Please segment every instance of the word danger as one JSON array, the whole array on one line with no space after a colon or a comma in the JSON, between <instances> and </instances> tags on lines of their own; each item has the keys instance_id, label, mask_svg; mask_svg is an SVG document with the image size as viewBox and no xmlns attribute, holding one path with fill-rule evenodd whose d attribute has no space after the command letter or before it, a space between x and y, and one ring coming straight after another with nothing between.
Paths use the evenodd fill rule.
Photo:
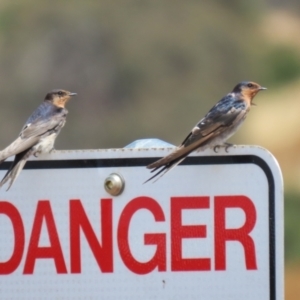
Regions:
<instances>
[{"instance_id":1,"label":"word danger","mask_svg":"<svg viewBox=\"0 0 300 300\"><path fill-rule=\"evenodd\" d=\"M250 235L256 223L256 209L250 198L242 195L235 196L216 196L211 199L207 197L171 197L169 203L168 214L163 209L159 202L152 198L143 196L135 198L128 202L121 211L116 221L113 209L114 199L101 199L93 208L99 211L97 223L100 227L99 231L93 229L92 223L87 214L82 200L74 199L67 202L69 215L64 216L64 222L69 222L69 244L67 248L69 261L66 261L56 222L57 217L53 212L50 200L41 200L37 202L31 230L25 237L24 223L21 213L13 203L5 201L0 201L0 218L8 218L11 229L9 234L13 236L14 244L9 253L9 259L0 262L0 274L5 275L11 274L19 268L22 259L24 259L23 274L33 274L35 270L35 265L38 260L40 265L45 260L53 262L55 272L61 274L71 273L72 274L81 273L82 263L82 239L85 239L96 264L99 268L99 272L106 273L114 272L114 253L118 253L126 268L137 274L146 274L155 271L163 272L167 270L188 272L193 271L226 270L226 244L232 241L240 243L242 247L245 260L244 266L246 270L257 270L255 244L254 239ZM131 222L133 218L141 209L152 217L153 225L168 222L166 232L145 232L143 238L143 247L155 246L154 255L147 261L139 261L132 252L130 246ZM206 239L208 227L213 234L213 251L211 257L183 257L183 240L196 239ZM213 219L208 225L199 219L199 224L185 225L183 221L183 213L187 210L211 210ZM226 228L226 210L237 209L241 210L245 216L245 223L240 228ZM40 246L42 226L49 240L49 246ZM1 241L7 240L6 236L1 236Z\"/></svg>"}]
</instances>

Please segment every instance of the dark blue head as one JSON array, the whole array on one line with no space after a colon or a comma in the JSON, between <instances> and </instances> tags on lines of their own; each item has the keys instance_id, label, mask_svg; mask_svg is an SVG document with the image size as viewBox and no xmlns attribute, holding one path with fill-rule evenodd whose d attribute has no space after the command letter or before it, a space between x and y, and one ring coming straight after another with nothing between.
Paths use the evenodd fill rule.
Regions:
<instances>
[{"instance_id":1,"label":"dark blue head","mask_svg":"<svg viewBox=\"0 0 300 300\"><path fill-rule=\"evenodd\" d=\"M261 86L258 84L254 82L250 81L243 81L235 86L232 92L235 93L247 94L248 96L252 95L252 99L260 90L266 90L266 88Z\"/></svg>"},{"instance_id":2,"label":"dark blue head","mask_svg":"<svg viewBox=\"0 0 300 300\"><path fill-rule=\"evenodd\" d=\"M49 101L55 105L59 107L65 107L65 105L71 97L76 95L78 94L74 93L64 90L60 89L55 89L57 90L53 90L47 94L45 98L45 101Z\"/></svg>"}]
</instances>

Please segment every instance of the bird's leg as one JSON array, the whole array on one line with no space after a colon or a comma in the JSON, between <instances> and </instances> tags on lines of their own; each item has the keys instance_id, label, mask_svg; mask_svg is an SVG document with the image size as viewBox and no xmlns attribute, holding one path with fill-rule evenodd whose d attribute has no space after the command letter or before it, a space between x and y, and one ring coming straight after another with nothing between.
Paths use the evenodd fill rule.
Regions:
<instances>
[{"instance_id":1,"label":"bird's leg","mask_svg":"<svg viewBox=\"0 0 300 300\"><path fill-rule=\"evenodd\" d=\"M220 145L216 145L216 147L215 145L213 149L215 153L218 153L218 149L222 146Z\"/></svg>"},{"instance_id":2,"label":"bird's leg","mask_svg":"<svg viewBox=\"0 0 300 300\"><path fill-rule=\"evenodd\" d=\"M40 150L36 150L33 154L34 157L35 155L36 159L39 155L40 154L43 152Z\"/></svg>"},{"instance_id":3,"label":"bird's leg","mask_svg":"<svg viewBox=\"0 0 300 300\"><path fill-rule=\"evenodd\" d=\"M229 151L228 150L229 148L234 146L234 144L229 143L225 142L224 144L225 148L225 150L228 154Z\"/></svg>"},{"instance_id":4,"label":"bird's leg","mask_svg":"<svg viewBox=\"0 0 300 300\"><path fill-rule=\"evenodd\" d=\"M229 152L228 150L229 148L234 146L234 144L228 143L226 142L221 145L218 145L214 146L214 148L213 149L215 153L218 153L219 148L224 147L227 154Z\"/></svg>"}]
</instances>

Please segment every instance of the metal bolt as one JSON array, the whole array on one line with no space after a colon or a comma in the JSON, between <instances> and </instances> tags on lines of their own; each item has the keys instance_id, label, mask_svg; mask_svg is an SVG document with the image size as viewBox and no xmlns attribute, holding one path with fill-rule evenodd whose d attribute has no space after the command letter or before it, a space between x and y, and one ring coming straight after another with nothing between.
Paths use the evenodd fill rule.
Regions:
<instances>
[{"instance_id":1,"label":"metal bolt","mask_svg":"<svg viewBox=\"0 0 300 300\"><path fill-rule=\"evenodd\" d=\"M119 175L115 173L111 173L105 180L104 183L104 187L106 191L110 194L114 196L116 196L122 193L124 189L125 185L124 179Z\"/></svg>"}]
</instances>

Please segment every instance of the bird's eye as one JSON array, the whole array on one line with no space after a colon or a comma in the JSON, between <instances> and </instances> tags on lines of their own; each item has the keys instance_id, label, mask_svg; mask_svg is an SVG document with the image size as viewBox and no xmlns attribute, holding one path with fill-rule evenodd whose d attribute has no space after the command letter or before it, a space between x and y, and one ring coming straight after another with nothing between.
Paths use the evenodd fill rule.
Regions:
<instances>
[{"instance_id":1,"label":"bird's eye","mask_svg":"<svg viewBox=\"0 0 300 300\"><path fill-rule=\"evenodd\" d=\"M248 83L247 85L250 89L251 87L252 89L253 85L252 83Z\"/></svg>"},{"instance_id":2,"label":"bird's eye","mask_svg":"<svg viewBox=\"0 0 300 300\"><path fill-rule=\"evenodd\" d=\"M58 95L61 96L63 95L63 92L62 91L58 91Z\"/></svg>"}]
</instances>

